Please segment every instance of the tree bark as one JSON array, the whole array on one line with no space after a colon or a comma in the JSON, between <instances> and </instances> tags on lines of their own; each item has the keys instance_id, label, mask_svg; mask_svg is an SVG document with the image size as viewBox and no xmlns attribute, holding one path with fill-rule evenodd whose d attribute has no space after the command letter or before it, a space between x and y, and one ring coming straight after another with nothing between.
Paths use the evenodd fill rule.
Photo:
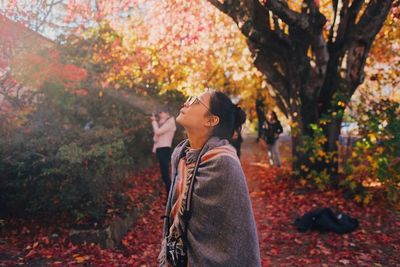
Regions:
<instances>
[{"instance_id":1,"label":"tree bark","mask_svg":"<svg viewBox=\"0 0 400 267\"><path fill-rule=\"evenodd\" d=\"M305 174L301 167L303 165L320 170L326 170L333 177L337 177L338 167L338 161L312 163L302 151L305 137L313 137L313 131L310 127L311 123L322 126L326 142L323 147L324 152L338 155L338 143L344 107L350 100L354 92L364 79L364 66L372 43L383 24L391 7L393 0L372 0L367 3L362 0L350 0L332 1L334 21L326 35L324 27L327 20L320 11L315 0L304 0L301 12L291 10L286 1L280 0L259 1L255 0L207 0L224 13L231 17L247 40L255 65L264 75L276 94L272 96L281 110L291 121L293 149L293 170L301 176ZM325 119L327 123L321 123L321 119Z\"/></svg>"}]
</instances>

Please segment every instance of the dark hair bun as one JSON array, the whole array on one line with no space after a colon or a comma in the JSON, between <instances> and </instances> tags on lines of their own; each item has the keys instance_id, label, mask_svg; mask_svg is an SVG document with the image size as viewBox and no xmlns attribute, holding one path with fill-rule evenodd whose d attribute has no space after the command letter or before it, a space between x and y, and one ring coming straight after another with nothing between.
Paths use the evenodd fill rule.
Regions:
<instances>
[{"instance_id":1,"label":"dark hair bun","mask_svg":"<svg viewBox=\"0 0 400 267\"><path fill-rule=\"evenodd\" d=\"M235 131L240 131L243 123L245 122L246 118L245 112L239 107L233 104L231 100L228 96L221 92L215 92L211 94L210 103L210 111L213 115L218 116L220 120L218 125L214 127L212 135L217 136L221 138L230 139Z\"/></svg>"}]
</instances>

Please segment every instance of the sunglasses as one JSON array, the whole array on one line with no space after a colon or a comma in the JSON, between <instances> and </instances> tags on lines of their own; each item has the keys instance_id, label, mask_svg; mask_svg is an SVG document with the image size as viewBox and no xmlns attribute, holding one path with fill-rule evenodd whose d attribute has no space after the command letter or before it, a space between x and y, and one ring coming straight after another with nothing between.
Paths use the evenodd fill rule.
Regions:
<instances>
[{"instance_id":1,"label":"sunglasses","mask_svg":"<svg viewBox=\"0 0 400 267\"><path fill-rule=\"evenodd\" d=\"M199 97L195 96L191 96L186 100L185 104L189 106L193 105L194 104L199 104L199 103L203 105L208 111L208 112L212 114L210 110L207 106L207 105L202 102Z\"/></svg>"}]
</instances>

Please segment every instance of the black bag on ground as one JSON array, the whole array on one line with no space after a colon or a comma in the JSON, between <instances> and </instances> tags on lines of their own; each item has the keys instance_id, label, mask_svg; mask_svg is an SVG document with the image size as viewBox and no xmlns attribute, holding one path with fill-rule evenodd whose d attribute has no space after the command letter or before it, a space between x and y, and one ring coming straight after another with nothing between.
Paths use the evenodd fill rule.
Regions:
<instances>
[{"instance_id":1,"label":"black bag on ground","mask_svg":"<svg viewBox=\"0 0 400 267\"><path fill-rule=\"evenodd\" d=\"M302 232L306 232L308 230L318 230L322 232L333 232L341 234L349 233L357 229L359 224L357 219L355 219L346 214L342 213L335 214L331 209L327 208L318 208L310 211L306 213L301 217L297 218L294 223L298 231Z\"/></svg>"}]
</instances>

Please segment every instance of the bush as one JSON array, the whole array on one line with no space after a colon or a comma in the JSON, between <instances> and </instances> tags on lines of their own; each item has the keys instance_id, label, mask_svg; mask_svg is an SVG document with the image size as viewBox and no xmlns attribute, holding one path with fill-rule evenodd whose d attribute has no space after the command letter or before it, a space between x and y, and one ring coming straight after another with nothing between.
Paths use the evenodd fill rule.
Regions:
<instances>
[{"instance_id":1,"label":"bush","mask_svg":"<svg viewBox=\"0 0 400 267\"><path fill-rule=\"evenodd\" d=\"M322 128L320 124L311 124L310 127L312 131L312 136L304 136L304 141L303 145L298 148L301 153L306 157L309 162L309 166L303 165L300 166L300 169L304 174L300 181L301 184L304 185L316 186L318 189L323 190L331 184L331 177L326 169L319 169L315 167L319 166L323 166L335 160L337 153L333 152L324 152L324 146L327 141Z\"/></svg>"},{"instance_id":2,"label":"bush","mask_svg":"<svg viewBox=\"0 0 400 267\"><path fill-rule=\"evenodd\" d=\"M351 155L347 161L344 170L347 177L340 183L352 192L356 201L366 203L370 202L373 197L375 192L383 191L387 199L392 202L398 203L400 190L400 103L385 99L379 101L364 99L360 105L356 107L357 112L355 118L359 126L359 137L354 146Z\"/></svg>"},{"instance_id":3,"label":"bush","mask_svg":"<svg viewBox=\"0 0 400 267\"><path fill-rule=\"evenodd\" d=\"M118 187L122 179L131 171L141 167L140 163L149 162L148 156L151 149L151 131L148 124L141 122L144 115L136 115L136 119L130 122L135 125L135 130L126 134L118 127L108 128L98 125L86 131L81 125L74 123L63 124L64 119L54 112L46 118L39 116L43 110L39 109L36 113L32 115L28 124L23 127L15 129L12 135L4 136L0 141L0 204L1 212L14 216L29 216L46 214L71 213L77 219L84 217L90 220L100 220L104 215L107 204L111 197L109 193L121 191Z\"/></svg>"},{"instance_id":4,"label":"bush","mask_svg":"<svg viewBox=\"0 0 400 267\"><path fill-rule=\"evenodd\" d=\"M25 119L25 123L20 127L9 127L1 129L0 150L0 209L3 215L16 216L25 216L56 215L60 213L66 213L76 220L82 219L99 221L104 217L107 206L115 193L118 194L124 190L120 187L122 179L130 172L149 165L152 161L151 151L152 145L152 131L148 117L135 108L105 96L99 97L98 90L91 88L87 97L81 97L71 94L61 85L47 82L42 89L39 100L32 105L36 108Z\"/></svg>"},{"instance_id":5,"label":"bush","mask_svg":"<svg viewBox=\"0 0 400 267\"><path fill-rule=\"evenodd\" d=\"M16 115L0 114L0 214L11 216L56 216L60 213L69 215L74 220L98 221L104 218L107 207L113 201L126 199L120 195L125 189L121 188L122 180L131 172L147 166L152 163L154 158L151 154L153 137L149 116L145 114L151 110L152 106L136 105L139 101L152 99L147 103L164 103L176 110L183 102L183 95L176 91L170 91L160 94L160 84L152 75L120 73L119 63L126 52L121 45L123 39L108 24L99 29L89 30L87 37L71 36L63 40L57 51L45 51L41 53L41 65L37 74L36 65L31 68L25 68L30 62L22 62L19 77L38 90L27 96L27 102ZM182 137L182 132L177 132L174 144ZM98 60L103 56L110 56L112 60ZM41 82L37 82L32 77L37 77ZM24 73L24 69L29 69L28 74Z\"/></svg>"}]
</instances>

